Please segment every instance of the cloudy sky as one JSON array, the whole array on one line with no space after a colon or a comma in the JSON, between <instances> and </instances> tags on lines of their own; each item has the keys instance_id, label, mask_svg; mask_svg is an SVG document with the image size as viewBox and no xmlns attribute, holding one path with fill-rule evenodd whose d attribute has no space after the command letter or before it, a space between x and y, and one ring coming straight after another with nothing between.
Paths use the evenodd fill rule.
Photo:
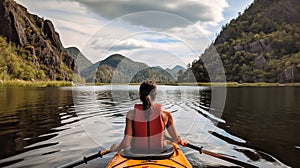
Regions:
<instances>
[{"instance_id":1,"label":"cloudy sky","mask_svg":"<svg viewBox=\"0 0 300 168\"><path fill-rule=\"evenodd\" d=\"M184 66L198 58L203 51L214 39L217 33L219 33L222 26L227 23L233 18L237 17L238 12L243 12L245 8L251 4L254 0L157 0L72 0L15 0L19 3L26 7L30 13L33 13L50 20L54 23L56 29L59 33L64 47L69 47L74 46L79 48L84 54L89 59L94 63L105 58L114 53L119 53L137 61L144 62L151 66L159 65L165 68L174 66L178 64Z\"/></svg>"}]
</instances>

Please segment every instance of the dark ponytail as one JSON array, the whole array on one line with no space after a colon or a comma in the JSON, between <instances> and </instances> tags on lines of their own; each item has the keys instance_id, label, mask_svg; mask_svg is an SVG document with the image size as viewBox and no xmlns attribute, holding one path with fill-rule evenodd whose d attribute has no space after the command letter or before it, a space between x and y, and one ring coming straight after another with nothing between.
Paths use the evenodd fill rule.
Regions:
<instances>
[{"instance_id":1,"label":"dark ponytail","mask_svg":"<svg viewBox=\"0 0 300 168\"><path fill-rule=\"evenodd\" d=\"M155 82L150 80L146 80L145 82L144 80L140 86L139 92L140 94L140 100L142 101L143 105L143 109L145 112L145 117L147 117L148 118L150 114L152 109L153 101L155 100L156 96L156 84Z\"/></svg>"}]
</instances>

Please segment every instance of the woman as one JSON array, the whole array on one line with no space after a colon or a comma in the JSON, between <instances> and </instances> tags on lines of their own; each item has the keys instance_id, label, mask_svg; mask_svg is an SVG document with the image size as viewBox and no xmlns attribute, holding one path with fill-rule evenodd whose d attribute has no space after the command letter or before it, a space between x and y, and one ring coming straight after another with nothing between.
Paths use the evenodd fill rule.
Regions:
<instances>
[{"instance_id":1,"label":"woman","mask_svg":"<svg viewBox=\"0 0 300 168\"><path fill-rule=\"evenodd\" d=\"M111 146L111 151L120 151L120 150L130 146L131 151L138 153L158 153L164 150L164 130L166 127L173 141L183 146L186 146L188 142L180 138L176 132L173 121L173 118L170 112L162 109L160 104L156 104L154 103L156 96L157 91L157 87L155 82L150 80L146 80L140 85L139 92L140 99L142 102L142 104L137 104L134 106L134 110L130 110L127 114L126 119L126 125L122 142L119 145L118 143Z\"/></svg>"}]
</instances>

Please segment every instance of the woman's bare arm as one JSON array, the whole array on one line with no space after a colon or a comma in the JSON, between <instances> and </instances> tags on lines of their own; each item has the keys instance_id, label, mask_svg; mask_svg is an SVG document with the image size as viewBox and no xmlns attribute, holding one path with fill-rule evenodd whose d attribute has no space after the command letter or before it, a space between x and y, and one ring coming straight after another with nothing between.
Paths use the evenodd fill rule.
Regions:
<instances>
[{"instance_id":1,"label":"woman's bare arm","mask_svg":"<svg viewBox=\"0 0 300 168\"><path fill-rule=\"evenodd\" d=\"M167 111L163 111L164 115L164 119L168 132L172 138L173 140L173 141L177 142L179 136L178 135L175 128L173 118L171 113Z\"/></svg>"},{"instance_id":2,"label":"woman's bare arm","mask_svg":"<svg viewBox=\"0 0 300 168\"><path fill-rule=\"evenodd\" d=\"M117 143L112 145L110 149L112 151L118 151L129 146L130 146L132 138L133 133L132 128L133 111L132 110L128 112L126 116L126 124L124 132L124 136L120 144Z\"/></svg>"},{"instance_id":3,"label":"woman's bare arm","mask_svg":"<svg viewBox=\"0 0 300 168\"><path fill-rule=\"evenodd\" d=\"M174 142L176 142L181 145L185 147L188 142L188 141L181 139L181 137L177 134L174 124L173 118L171 113L167 111L163 111L165 117L164 118L165 123L166 121L166 126L168 131L172 138Z\"/></svg>"}]
</instances>

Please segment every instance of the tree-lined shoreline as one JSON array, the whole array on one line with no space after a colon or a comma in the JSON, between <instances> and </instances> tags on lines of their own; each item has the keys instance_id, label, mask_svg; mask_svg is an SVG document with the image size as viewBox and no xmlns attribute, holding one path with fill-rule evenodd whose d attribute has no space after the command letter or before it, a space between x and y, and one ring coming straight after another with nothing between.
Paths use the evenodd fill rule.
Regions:
<instances>
[{"instance_id":1,"label":"tree-lined shoreline","mask_svg":"<svg viewBox=\"0 0 300 168\"><path fill-rule=\"evenodd\" d=\"M73 85L72 82L68 81L34 81L16 80L7 80L3 81L0 81L0 87L60 87L71 86Z\"/></svg>"},{"instance_id":2,"label":"tree-lined shoreline","mask_svg":"<svg viewBox=\"0 0 300 168\"><path fill-rule=\"evenodd\" d=\"M70 81L35 81L15 80L0 80L0 87L62 87L83 86L93 86L114 85L138 85L141 83L94 83L76 84ZM253 83L249 83L227 82L178 82L174 82L172 83L158 83L159 85L180 86L194 86L215 87L281 87L288 86L286 87L293 86L300 86L300 83L283 83L285 84L277 83L269 83L263 82Z\"/></svg>"}]
</instances>

